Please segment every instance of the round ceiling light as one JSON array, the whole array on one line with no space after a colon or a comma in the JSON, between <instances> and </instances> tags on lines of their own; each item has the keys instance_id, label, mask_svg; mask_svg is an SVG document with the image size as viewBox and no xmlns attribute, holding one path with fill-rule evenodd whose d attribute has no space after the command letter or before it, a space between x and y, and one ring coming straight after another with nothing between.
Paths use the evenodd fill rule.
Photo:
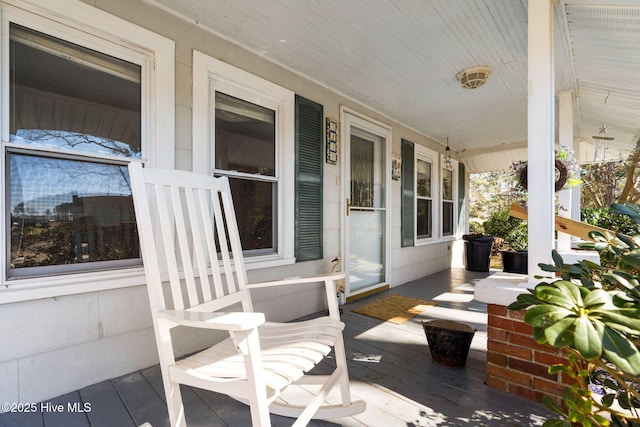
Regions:
<instances>
[{"instance_id":1,"label":"round ceiling light","mask_svg":"<svg viewBox=\"0 0 640 427\"><path fill-rule=\"evenodd\" d=\"M490 68L485 66L476 66L464 70L458 73L457 78L463 87L467 89L475 89L483 85L486 81L490 73Z\"/></svg>"}]
</instances>

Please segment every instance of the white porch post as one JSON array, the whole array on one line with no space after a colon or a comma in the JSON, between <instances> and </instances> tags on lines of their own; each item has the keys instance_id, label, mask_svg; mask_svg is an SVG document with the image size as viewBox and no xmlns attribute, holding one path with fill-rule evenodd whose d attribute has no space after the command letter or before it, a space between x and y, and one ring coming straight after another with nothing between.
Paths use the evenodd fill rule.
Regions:
<instances>
[{"instance_id":1,"label":"white porch post","mask_svg":"<svg viewBox=\"0 0 640 427\"><path fill-rule=\"evenodd\" d=\"M528 218L528 282L535 282L534 276L543 274L537 263L551 263L551 252L553 248L554 237L554 153L555 121L553 43L553 4L551 0L528 0L528 183L528 210L530 214Z\"/></svg>"},{"instance_id":2,"label":"white porch post","mask_svg":"<svg viewBox=\"0 0 640 427\"><path fill-rule=\"evenodd\" d=\"M559 94L559 115L558 120L559 126L558 130L559 138L559 145L573 150L573 94L570 90ZM574 204L579 204L579 191L576 196L575 189L569 188L560 191L558 197L558 215L563 217L580 220L574 217ZM558 231L558 242L557 249L561 252L567 252L571 251L571 245L572 235Z\"/></svg>"}]
</instances>

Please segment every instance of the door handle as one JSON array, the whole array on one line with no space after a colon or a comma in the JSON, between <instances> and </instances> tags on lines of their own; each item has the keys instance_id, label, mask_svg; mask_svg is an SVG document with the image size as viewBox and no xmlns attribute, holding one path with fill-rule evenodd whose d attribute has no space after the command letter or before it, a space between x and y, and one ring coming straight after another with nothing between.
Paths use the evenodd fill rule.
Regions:
<instances>
[{"instance_id":1,"label":"door handle","mask_svg":"<svg viewBox=\"0 0 640 427\"><path fill-rule=\"evenodd\" d=\"M349 216L350 210L350 206L351 206L349 198L347 198L346 201L346 216Z\"/></svg>"}]
</instances>

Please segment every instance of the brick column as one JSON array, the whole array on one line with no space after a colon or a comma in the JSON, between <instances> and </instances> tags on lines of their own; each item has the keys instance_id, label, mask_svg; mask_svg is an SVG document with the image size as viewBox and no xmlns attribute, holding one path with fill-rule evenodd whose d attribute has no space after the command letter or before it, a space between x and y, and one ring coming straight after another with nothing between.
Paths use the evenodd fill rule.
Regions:
<instances>
[{"instance_id":1,"label":"brick column","mask_svg":"<svg viewBox=\"0 0 640 427\"><path fill-rule=\"evenodd\" d=\"M563 378L561 373L550 375L547 370L550 365L567 362L565 358L560 351L549 346L537 344L532 335L532 327L523 321L524 311L508 311L504 305L488 304L488 332L486 384L492 387L536 401L541 403L544 396L549 396L559 405L563 389L572 382L570 378Z\"/></svg>"}]
</instances>

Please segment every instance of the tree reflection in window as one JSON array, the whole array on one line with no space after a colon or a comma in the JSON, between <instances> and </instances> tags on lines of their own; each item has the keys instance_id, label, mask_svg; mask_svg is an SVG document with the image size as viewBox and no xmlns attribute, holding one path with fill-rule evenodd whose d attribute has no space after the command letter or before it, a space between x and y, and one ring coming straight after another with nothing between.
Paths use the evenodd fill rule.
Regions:
<instances>
[{"instance_id":1,"label":"tree reflection in window","mask_svg":"<svg viewBox=\"0 0 640 427\"><path fill-rule=\"evenodd\" d=\"M87 152L97 154L135 158L141 158L140 146L135 148L128 144L106 138L80 133L57 130L31 129L21 129L16 132L16 135L11 135L11 141L25 144L29 144L58 149L64 149Z\"/></svg>"},{"instance_id":2,"label":"tree reflection in window","mask_svg":"<svg viewBox=\"0 0 640 427\"><path fill-rule=\"evenodd\" d=\"M14 269L100 261L109 261L138 258L138 240L128 175L127 166L9 153L9 200L11 224L11 267Z\"/></svg>"}]
</instances>

